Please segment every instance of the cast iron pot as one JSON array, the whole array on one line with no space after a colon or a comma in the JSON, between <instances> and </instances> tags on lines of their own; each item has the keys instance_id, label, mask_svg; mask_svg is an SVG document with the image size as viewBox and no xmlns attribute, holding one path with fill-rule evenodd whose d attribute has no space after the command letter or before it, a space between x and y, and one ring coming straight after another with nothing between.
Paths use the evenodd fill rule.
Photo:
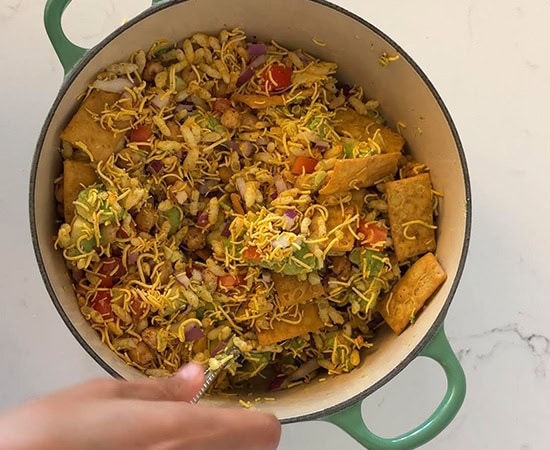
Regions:
<instances>
[{"instance_id":1,"label":"cast iron pot","mask_svg":"<svg viewBox=\"0 0 550 450\"><path fill-rule=\"evenodd\" d=\"M325 383L313 382L296 388L275 393L276 401L257 404L257 408L271 411L284 423L312 420L325 420L338 425L363 445L372 449L410 449L421 445L440 433L457 414L465 395L465 379L463 371L444 334L443 321L462 273L469 239L471 214L469 182L465 158L456 130L446 108L433 86L412 59L392 40L366 21L324 0L188 0L154 1L151 8L124 25L91 50L77 47L67 39L61 27L61 17L70 0L47 0L45 11L45 23L48 34L65 70L66 78L47 118L39 138L33 162L30 186L30 218L34 248L43 279L56 308L70 330L86 351L111 375L127 379L143 377L137 370L128 366L105 346L80 313L61 254L53 249L52 238L57 232L53 182L61 172L61 158L58 150L60 133L76 109L76 99L100 69L113 62L126 59L130 52L139 48L148 48L153 41L160 38L176 41L197 31L216 33L222 28L240 27L262 40L275 39L284 45L305 50L323 59L336 61L340 67L338 77L348 83L362 85L370 97L380 101L385 116L394 126L399 120L407 125L403 132L414 158L430 166L434 187L445 194L440 207L437 256L448 274L448 279L418 318L416 323L398 337L385 328L376 337L376 350L352 373L330 378ZM436 411L422 424L413 430L395 438L381 438L373 434L364 424L361 414L361 401L394 377L419 355L434 359L444 368L448 384L446 394ZM214 397L202 399L203 404L214 406L234 406L238 400ZM379 57L384 52L401 57L386 67L380 66ZM314 40L325 42L326 46L315 45Z\"/></svg>"}]
</instances>

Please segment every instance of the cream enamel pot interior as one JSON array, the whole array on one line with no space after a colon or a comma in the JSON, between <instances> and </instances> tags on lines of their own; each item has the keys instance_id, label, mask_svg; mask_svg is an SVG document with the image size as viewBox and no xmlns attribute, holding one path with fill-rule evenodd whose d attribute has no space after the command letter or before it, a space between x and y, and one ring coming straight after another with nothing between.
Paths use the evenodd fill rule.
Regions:
<instances>
[{"instance_id":1,"label":"cream enamel pot interior","mask_svg":"<svg viewBox=\"0 0 550 450\"><path fill-rule=\"evenodd\" d=\"M349 374L275 393L276 401L259 403L256 408L272 411L284 423L308 420L328 420L338 425L368 448L415 448L437 435L458 412L465 395L464 374L443 332L443 321L462 273L469 239L471 214L469 182L465 158L455 127L440 97L420 69L403 50L380 31L362 19L332 4L319 0L199 0L156 2L150 9L127 23L91 50L82 49L69 42L61 28L61 17L70 0L47 0L45 14L46 28L67 75L43 127L37 146L32 168L30 191L31 228L36 255L46 287L59 313L75 337L89 354L111 375L133 380L143 376L113 354L81 316L61 254L53 249L53 238L57 231L53 186L53 181L61 171L61 158L58 150L60 133L77 107L76 99L100 69L113 62L126 59L132 50L148 47L158 37L176 41L197 31L216 32L225 27L240 27L260 40L275 39L284 45L305 50L323 59L336 61L340 67L338 77L348 83L362 85L370 97L380 101L384 115L392 125L399 121L408 125L402 131L414 158L430 166L434 187L445 194L440 207L437 256L449 277L413 325L398 337L385 328L377 335L374 348L359 368ZM448 380L447 392L440 406L429 419L414 430L392 439L379 438L370 432L361 419L361 400L391 379L419 355L431 357L443 366ZM378 63L382 52L401 55L399 59L384 68ZM209 405L235 405L237 400L208 397L201 401ZM315 45L314 40L325 42L326 46Z\"/></svg>"}]
</instances>

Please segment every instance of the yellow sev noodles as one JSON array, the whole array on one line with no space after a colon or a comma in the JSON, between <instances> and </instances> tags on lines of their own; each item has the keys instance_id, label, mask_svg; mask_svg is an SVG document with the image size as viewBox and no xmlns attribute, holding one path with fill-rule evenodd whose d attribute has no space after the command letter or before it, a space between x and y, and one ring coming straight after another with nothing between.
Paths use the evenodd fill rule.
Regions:
<instances>
[{"instance_id":1,"label":"yellow sev noodles","mask_svg":"<svg viewBox=\"0 0 550 450\"><path fill-rule=\"evenodd\" d=\"M125 135L123 145L104 161L97 161L84 142L74 145L73 158L91 161L99 182L82 190L74 204L77 212L71 223L61 225L56 244L60 248L72 273L80 309L104 342L128 364L151 376L168 376L189 360L206 363L230 341L241 349L242 359L229 364L214 389L225 390L246 386L250 379L265 379L267 384L276 376L287 377L284 387L308 380L320 369L331 375L348 372L360 363L360 349L368 346L379 320L375 311L378 298L388 291L400 275L390 239L361 246L360 223L375 223L387 232L388 227L384 192L375 187L365 190L361 208L350 214L351 194L320 197L317 192L336 158L363 157L381 153L385 142L377 130L365 141L354 140L347 132L336 132L333 120L338 107L351 107L381 122L382 116L365 98L361 88L339 86L334 76L337 65L315 59L300 50L289 50L274 42L249 48L245 32L237 29L210 36L200 33L173 45L158 40L147 52L135 51L126 63L114 64L96 76L101 83L129 80L119 92L122 97L92 116L104 129ZM258 342L258 333L279 323L298 324L304 319L300 305L283 305L276 291L272 275L277 271L313 286L322 283L325 293L314 300L324 327L265 347ZM301 158L315 158L318 162L314 172L293 165ZM141 127L152 131L152 136L132 143L131 133ZM345 236L351 236L356 254L336 249ZM288 87L272 67L289 67L292 77ZM260 107L250 107L245 100L237 101L235 95L259 96ZM312 369L296 378L292 376L305 362ZM335 208L341 220L327 229ZM268 108L262 103L274 99L278 101ZM99 89L93 83L87 94Z\"/></svg>"}]
</instances>

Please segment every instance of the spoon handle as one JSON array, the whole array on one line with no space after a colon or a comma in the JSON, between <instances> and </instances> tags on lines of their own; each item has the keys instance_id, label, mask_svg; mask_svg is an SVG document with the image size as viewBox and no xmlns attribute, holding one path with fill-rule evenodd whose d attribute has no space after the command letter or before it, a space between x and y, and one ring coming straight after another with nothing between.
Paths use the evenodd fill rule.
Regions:
<instances>
[{"instance_id":1,"label":"spoon handle","mask_svg":"<svg viewBox=\"0 0 550 450\"><path fill-rule=\"evenodd\" d=\"M227 358L225 361L218 369L214 370L207 368L204 373L204 382L201 388L195 396L191 399L190 403L195 404L202 398L209 388L214 382L220 373L226 366L229 362L237 358L240 354L240 350L236 347L232 347L224 353L224 357L231 356L231 358Z\"/></svg>"}]
</instances>

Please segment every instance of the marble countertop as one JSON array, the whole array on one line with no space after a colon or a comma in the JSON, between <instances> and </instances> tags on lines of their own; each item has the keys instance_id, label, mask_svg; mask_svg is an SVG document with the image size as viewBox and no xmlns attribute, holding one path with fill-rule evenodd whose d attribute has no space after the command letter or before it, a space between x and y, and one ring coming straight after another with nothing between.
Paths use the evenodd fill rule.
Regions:
<instances>
[{"instance_id":1,"label":"marble countertop","mask_svg":"<svg viewBox=\"0 0 550 450\"><path fill-rule=\"evenodd\" d=\"M549 271L547 266L550 177L550 146L547 135L547 113L550 102L550 42L547 32L550 2L543 0L488 0L443 2L435 0L384 0L333 0L344 7L363 16L399 43L420 65L441 94L457 126L466 151L472 183L473 227L468 261L446 321L448 335L463 364L469 384L465 404L453 423L424 449L547 449L550 444L550 330ZM0 410L35 396L94 377L107 376L70 334L51 304L37 269L30 239L27 206L29 168L39 130L62 81L62 69L45 34L42 22L44 0L0 0L0 97L5 104L0 125L2 140L0 156L0 249L2 256L0 263ZM372 429L384 435L396 435L421 422L440 401L446 385L441 369L430 361L416 360L403 373L364 402L363 412ZM74 0L64 19L66 32L78 45L91 46L126 19L148 7L148 0ZM352 439L331 424L303 423L284 427L280 449L360 449Z\"/></svg>"}]
</instances>

